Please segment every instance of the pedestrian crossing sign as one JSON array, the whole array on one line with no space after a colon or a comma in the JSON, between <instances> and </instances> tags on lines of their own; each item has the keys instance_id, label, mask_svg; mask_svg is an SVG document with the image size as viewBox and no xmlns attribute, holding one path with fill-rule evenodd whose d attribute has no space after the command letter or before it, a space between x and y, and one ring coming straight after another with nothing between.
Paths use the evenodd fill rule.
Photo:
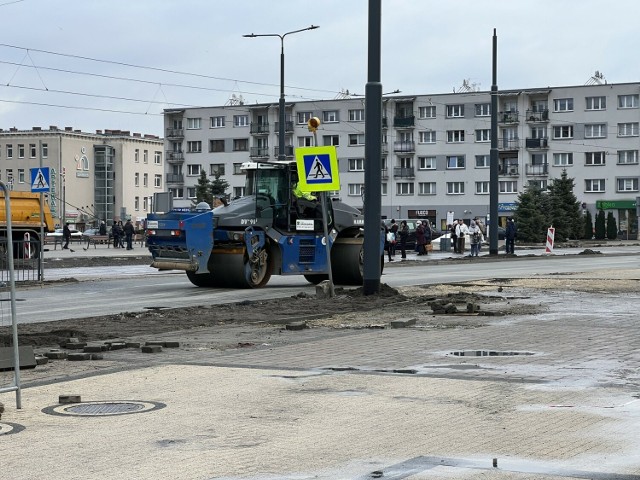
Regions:
<instances>
[{"instance_id":1,"label":"pedestrian crossing sign","mask_svg":"<svg viewBox=\"0 0 640 480\"><path fill-rule=\"evenodd\" d=\"M299 180L298 185L301 191L307 192L330 191L336 191L340 190L340 186L337 155L335 146L326 146L324 147L304 147L296 149L296 156L297 168Z\"/></svg>"},{"instance_id":2,"label":"pedestrian crossing sign","mask_svg":"<svg viewBox=\"0 0 640 480\"><path fill-rule=\"evenodd\" d=\"M30 168L31 178L31 192L50 192L50 172L49 167L40 167L38 168Z\"/></svg>"}]
</instances>

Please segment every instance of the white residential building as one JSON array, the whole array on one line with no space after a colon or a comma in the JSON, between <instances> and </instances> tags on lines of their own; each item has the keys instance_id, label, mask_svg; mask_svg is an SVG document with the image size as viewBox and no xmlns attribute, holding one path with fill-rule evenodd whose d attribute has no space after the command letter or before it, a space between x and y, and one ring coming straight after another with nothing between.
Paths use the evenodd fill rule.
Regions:
<instances>
[{"instance_id":1,"label":"white residential building","mask_svg":"<svg viewBox=\"0 0 640 480\"><path fill-rule=\"evenodd\" d=\"M151 210L153 193L165 191L164 175L163 140L156 136L140 134L117 130L107 130L88 133L68 127L61 129L51 125L47 130L35 126L32 130L0 129L0 179L17 191L31 191L31 169L45 167L50 169L50 193L45 195L58 226L70 221L78 229L97 225L100 220L105 220L109 226L113 221L129 219L139 226Z\"/></svg>"},{"instance_id":2,"label":"white residential building","mask_svg":"<svg viewBox=\"0 0 640 480\"><path fill-rule=\"evenodd\" d=\"M612 210L624 235L636 236L640 170L638 161L640 112L639 103L640 83L626 83L499 91L499 220L501 224L511 215L518 195L526 185L534 183L544 188L565 169L575 181L574 194L594 215L598 209ZM490 91L389 97L383 99L382 216L389 218L428 218L440 228L445 228L448 211L456 218L486 217L489 212L489 162L491 138L491 98ZM278 104L259 104L165 110L166 183L174 198L174 206L190 206L201 169L210 175L221 171L229 184L231 197L243 195L244 178L239 169L241 163L250 159L267 161L278 159ZM319 145L336 145L338 154L341 183L340 198L353 206L363 209L365 128L364 98L289 103L286 107L286 157L294 159L294 147L313 146L313 137L306 125L310 117L318 117L322 123L317 133Z\"/></svg>"}]
</instances>

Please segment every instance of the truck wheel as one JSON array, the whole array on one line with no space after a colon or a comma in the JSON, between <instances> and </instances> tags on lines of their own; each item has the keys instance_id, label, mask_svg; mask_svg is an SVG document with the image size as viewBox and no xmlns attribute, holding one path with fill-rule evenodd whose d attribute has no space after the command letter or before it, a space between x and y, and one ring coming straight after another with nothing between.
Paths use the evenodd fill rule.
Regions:
<instances>
[{"instance_id":1,"label":"truck wheel","mask_svg":"<svg viewBox=\"0 0 640 480\"><path fill-rule=\"evenodd\" d=\"M213 287L215 284L213 275L210 273L203 274L199 274L192 272L186 272L188 278L192 284L198 287Z\"/></svg>"},{"instance_id":2,"label":"truck wheel","mask_svg":"<svg viewBox=\"0 0 640 480\"><path fill-rule=\"evenodd\" d=\"M246 254L244 257L244 265L245 287L250 288L259 288L265 286L268 282L271 276L271 271L268 252L266 249L262 249L254 254L252 258L249 258Z\"/></svg>"}]
</instances>

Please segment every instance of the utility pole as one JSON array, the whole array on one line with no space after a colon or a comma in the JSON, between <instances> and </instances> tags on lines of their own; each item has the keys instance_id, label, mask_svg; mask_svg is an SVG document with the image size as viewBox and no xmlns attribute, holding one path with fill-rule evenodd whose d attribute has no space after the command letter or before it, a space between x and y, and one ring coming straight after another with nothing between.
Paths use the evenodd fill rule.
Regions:
<instances>
[{"instance_id":1,"label":"utility pole","mask_svg":"<svg viewBox=\"0 0 640 480\"><path fill-rule=\"evenodd\" d=\"M494 27L493 36L492 69L491 104L491 138L490 161L490 186L489 233L489 251L490 255L498 255L498 201L499 197L498 146L498 97L497 74L497 37L496 30Z\"/></svg>"}]
</instances>

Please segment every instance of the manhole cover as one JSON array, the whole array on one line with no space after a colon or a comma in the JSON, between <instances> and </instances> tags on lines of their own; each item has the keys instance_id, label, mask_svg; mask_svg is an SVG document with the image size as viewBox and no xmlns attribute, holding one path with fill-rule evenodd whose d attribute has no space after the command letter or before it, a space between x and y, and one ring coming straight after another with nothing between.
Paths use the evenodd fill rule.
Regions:
<instances>
[{"instance_id":1,"label":"manhole cover","mask_svg":"<svg viewBox=\"0 0 640 480\"><path fill-rule=\"evenodd\" d=\"M463 351L455 351L450 353L450 355L457 356L472 356L476 357L495 356L517 356L521 355L525 356L530 355L534 355L534 352L505 351L483 350L467 350Z\"/></svg>"},{"instance_id":2,"label":"manhole cover","mask_svg":"<svg viewBox=\"0 0 640 480\"><path fill-rule=\"evenodd\" d=\"M13 434L17 433L25 429L25 427L21 425L18 424L5 422L6 423L0 422L0 436L4 435Z\"/></svg>"},{"instance_id":3,"label":"manhole cover","mask_svg":"<svg viewBox=\"0 0 640 480\"><path fill-rule=\"evenodd\" d=\"M111 416L146 412L166 407L165 404L158 402L134 401L103 401L101 402L84 402L72 404L66 404L47 407L41 411L44 413L55 415L86 416Z\"/></svg>"}]
</instances>

